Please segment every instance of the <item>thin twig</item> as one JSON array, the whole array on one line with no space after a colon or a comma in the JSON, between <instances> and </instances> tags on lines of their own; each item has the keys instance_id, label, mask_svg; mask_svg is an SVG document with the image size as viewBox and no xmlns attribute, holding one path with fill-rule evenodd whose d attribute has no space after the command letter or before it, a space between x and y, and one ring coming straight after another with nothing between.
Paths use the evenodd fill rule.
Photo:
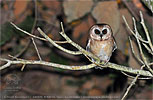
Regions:
<instances>
[{"instance_id":1,"label":"thin twig","mask_svg":"<svg viewBox=\"0 0 153 100\"><path fill-rule=\"evenodd\" d=\"M68 43L68 41L53 41L56 43L63 44Z\"/></svg>"},{"instance_id":2,"label":"thin twig","mask_svg":"<svg viewBox=\"0 0 153 100\"><path fill-rule=\"evenodd\" d=\"M14 23L10 22L16 29L32 37L45 41L48 41L44 38L42 38L29 33L28 32L23 30L15 25Z\"/></svg>"},{"instance_id":3,"label":"thin twig","mask_svg":"<svg viewBox=\"0 0 153 100\"><path fill-rule=\"evenodd\" d=\"M140 75L141 74L137 74L137 76L136 76L128 87L126 91L121 99L122 100L124 100L129 92L133 85L135 85L135 83ZM145 66L144 64L142 67L141 65L141 71Z\"/></svg>"},{"instance_id":4,"label":"thin twig","mask_svg":"<svg viewBox=\"0 0 153 100\"><path fill-rule=\"evenodd\" d=\"M34 0L35 6L35 18L32 29L31 33L35 32L34 31L35 25L36 27L37 19L37 2L38 1ZM39 60L42 60L37 46L33 37L31 37L33 45L34 45L36 52L39 58Z\"/></svg>"},{"instance_id":5,"label":"thin twig","mask_svg":"<svg viewBox=\"0 0 153 100\"><path fill-rule=\"evenodd\" d=\"M147 50L152 56L153 54L153 53L149 47L144 43L142 43Z\"/></svg>"},{"instance_id":6,"label":"thin twig","mask_svg":"<svg viewBox=\"0 0 153 100\"><path fill-rule=\"evenodd\" d=\"M28 32L23 30L15 25L14 23L10 22L16 29L34 38L36 38L40 40L47 41L49 41L47 39L43 38L33 35L32 34ZM53 41L56 43L62 43L60 44L65 43L69 43L66 41Z\"/></svg>"},{"instance_id":7,"label":"thin twig","mask_svg":"<svg viewBox=\"0 0 153 100\"><path fill-rule=\"evenodd\" d=\"M16 57L9 54L8 56L16 60L23 60L21 59Z\"/></svg>"},{"instance_id":8,"label":"thin twig","mask_svg":"<svg viewBox=\"0 0 153 100\"><path fill-rule=\"evenodd\" d=\"M133 16L134 27L136 34L135 38L136 38L140 52L141 57L144 63L150 72L153 74L153 71L149 66L147 62L146 58L143 53L141 45L139 40L137 36L138 32L136 25L136 22Z\"/></svg>"},{"instance_id":9,"label":"thin twig","mask_svg":"<svg viewBox=\"0 0 153 100\"><path fill-rule=\"evenodd\" d=\"M42 60L38 49L33 38L31 38L34 45L36 51L40 61L41 60Z\"/></svg>"},{"instance_id":10,"label":"thin twig","mask_svg":"<svg viewBox=\"0 0 153 100\"><path fill-rule=\"evenodd\" d=\"M135 83L137 79L140 75L137 75L133 80L129 86L121 99L122 100L124 100L129 92L133 85L135 85Z\"/></svg>"},{"instance_id":11,"label":"thin twig","mask_svg":"<svg viewBox=\"0 0 153 100\"><path fill-rule=\"evenodd\" d=\"M127 27L134 36L136 35L129 26L124 16L122 16L123 19ZM140 39L139 40L145 43L149 43L150 42L143 40L145 39L141 39L143 38L138 34L138 36L136 36Z\"/></svg>"},{"instance_id":12,"label":"thin twig","mask_svg":"<svg viewBox=\"0 0 153 100\"><path fill-rule=\"evenodd\" d=\"M42 35L53 45L59 49L70 54L77 55L83 54L79 51L73 51L66 49L61 46L57 44L50 38L38 27L38 29L37 29L40 33Z\"/></svg>"},{"instance_id":13,"label":"thin twig","mask_svg":"<svg viewBox=\"0 0 153 100\"><path fill-rule=\"evenodd\" d=\"M134 79L136 77L131 75L130 75L122 71L121 71L124 75L130 78ZM143 80L147 79L151 79L151 77L147 77L143 78L137 78Z\"/></svg>"},{"instance_id":14,"label":"thin twig","mask_svg":"<svg viewBox=\"0 0 153 100\"><path fill-rule=\"evenodd\" d=\"M136 38L140 53L140 55L142 59L142 60L137 57L133 49L133 47L130 37L129 38L131 46L132 51L134 55L134 57L135 55L137 59L142 63L144 64L141 66L141 71L146 65L147 67L153 76L153 73L151 72L153 72L151 68L150 67L153 63L148 64L148 63L143 53L141 45L139 40L141 40L141 38L139 37L141 37L138 32L137 30L136 23L136 22L133 16L132 20L133 19L135 33L133 32L127 23L127 22L124 16L123 15L124 22L125 20L126 25L131 32L135 37ZM137 76L136 76L128 87L126 91L122 97L121 100L124 100L132 87L135 83L140 75L138 72ZM141 24L145 24L144 23L142 15L141 14L143 13L140 13L141 19ZM148 48L146 44L144 43L146 42L141 41L144 42L142 44L146 47L144 48ZM147 29L148 28L144 27L146 25L143 26L145 30L146 33L147 31ZM151 42L148 38L148 42L150 46L150 42ZM151 38L149 36L149 35L147 37ZM151 49L147 49L148 51ZM148 33L145 34L147 35Z\"/></svg>"},{"instance_id":15,"label":"thin twig","mask_svg":"<svg viewBox=\"0 0 153 100\"><path fill-rule=\"evenodd\" d=\"M65 52L70 53L68 54L78 55L82 54L82 53L78 51L74 51L68 50L58 45L52 40L39 28L38 29L39 32L47 38L47 39L36 36L29 33L16 26L15 24L11 22L11 23L17 30L21 31L26 34L30 36L44 41L48 41L56 47L64 51Z\"/></svg>"},{"instance_id":16,"label":"thin twig","mask_svg":"<svg viewBox=\"0 0 153 100\"><path fill-rule=\"evenodd\" d=\"M146 27L143 16L142 12L140 11L141 22L140 22L142 25L144 29L147 39L149 43L149 45L151 49L152 53L153 51L153 46L150 38L149 33Z\"/></svg>"},{"instance_id":17,"label":"thin twig","mask_svg":"<svg viewBox=\"0 0 153 100\"><path fill-rule=\"evenodd\" d=\"M21 71L23 71L26 65L27 64L23 64L22 69L21 67Z\"/></svg>"},{"instance_id":18,"label":"thin twig","mask_svg":"<svg viewBox=\"0 0 153 100\"><path fill-rule=\"evenodd\" d=\"M131 50L136 59L143 64L145 64L143 62L135 52L133 48L133 46L131 38L129 37L130 44Z\"/></svg>"}]
</instances>

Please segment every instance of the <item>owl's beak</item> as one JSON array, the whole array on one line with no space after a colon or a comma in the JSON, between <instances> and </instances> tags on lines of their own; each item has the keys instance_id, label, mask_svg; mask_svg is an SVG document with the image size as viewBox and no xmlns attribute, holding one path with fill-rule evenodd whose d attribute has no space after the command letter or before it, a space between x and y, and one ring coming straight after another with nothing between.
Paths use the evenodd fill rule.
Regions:
<instances>
[{"instance_id":1,"label":"owl's beak","mask_svg":"<svg viewBox=\"0 0 153 100\"><path fill-rule=\"evenodd\" d=\"M102 38L103 34L100 34L101 39L102 41Z\"/></svg>"}]
</instances>

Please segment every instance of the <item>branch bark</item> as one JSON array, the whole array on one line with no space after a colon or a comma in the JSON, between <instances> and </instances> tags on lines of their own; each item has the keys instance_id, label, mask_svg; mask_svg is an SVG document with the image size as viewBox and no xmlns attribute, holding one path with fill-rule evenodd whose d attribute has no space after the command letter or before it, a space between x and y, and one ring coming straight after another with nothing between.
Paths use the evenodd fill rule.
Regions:
<instances>
[{"instance_id":1,"label":"branch bark","mask_svg":"<svg viewBox=\"0 0 153 100\"><path fill-rule=\"evenodd\" d=\"M84 70L88 69L93 68L98 65L93 64L78 66L74 66L66 65L58 64L50 62L42 61L28 60L20 59L16 60L12 60L1 58L0 57L0 61L3 61L8 62L6 64L0 67L0 70L2 70L6 68L10 67L10 65L17 64L24 64L29 65L27 64L31 65L30 64L32 65L35 64L48 66L51 67L55 67L63 69L72 70ZM141 70L135 69L128 67L120 65L119 65L112 63L108 63L107 67L110 68L117 70L126 72L131 73L137 75L137 74L142 75L148 77L153 77L153 75L148 71ZM153 65L153 63L148 64L151 65Z\"/></svg>"}]
</instances>

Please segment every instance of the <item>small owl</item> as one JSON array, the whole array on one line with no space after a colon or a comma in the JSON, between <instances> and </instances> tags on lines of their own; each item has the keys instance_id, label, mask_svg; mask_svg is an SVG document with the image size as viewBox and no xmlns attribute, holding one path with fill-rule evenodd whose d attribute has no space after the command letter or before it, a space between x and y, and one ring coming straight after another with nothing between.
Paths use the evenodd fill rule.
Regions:
<instances>
[{"instance_id":1,"label":"small owl","mask_svg":"<svg viewBox=\"0 0 153 100\"><path fill-rule=\"evenodd\" d=\"M113 51L116 49L117 49L117 47L114 39L113 34L111 27L107 24L96 24L92 26L89 31L89 37L88 42L86 48L86 50L92 53L98 57L100 58L100 60L105 62L105 64L109 61ZM93 61L95 60L93 59L92 59Z\"/></svg>"}]
</instances>

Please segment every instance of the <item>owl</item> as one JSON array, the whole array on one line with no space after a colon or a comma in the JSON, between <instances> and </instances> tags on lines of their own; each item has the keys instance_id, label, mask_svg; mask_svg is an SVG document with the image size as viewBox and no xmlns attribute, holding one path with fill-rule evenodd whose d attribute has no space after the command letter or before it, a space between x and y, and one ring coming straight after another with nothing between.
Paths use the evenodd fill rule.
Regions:
<instances>
[{"instance_id":1,"label":"owl","mask_svg":"<svg viewBox=\"0 0 153 100\"><path fill-rule=\"evenodd\" d=\"M115 40L113 36L113 33L111 27L107 24L96 24L92 26L89 31L89 37L86 48L87 51L92 53L98 57L99 57L101 61L105 62L105 64L109 61L113 51L116 49L117 49L117 44L116 46ZM92 59L93 61L95 60L93 59Z\"/></svg>"}]
</instances>

